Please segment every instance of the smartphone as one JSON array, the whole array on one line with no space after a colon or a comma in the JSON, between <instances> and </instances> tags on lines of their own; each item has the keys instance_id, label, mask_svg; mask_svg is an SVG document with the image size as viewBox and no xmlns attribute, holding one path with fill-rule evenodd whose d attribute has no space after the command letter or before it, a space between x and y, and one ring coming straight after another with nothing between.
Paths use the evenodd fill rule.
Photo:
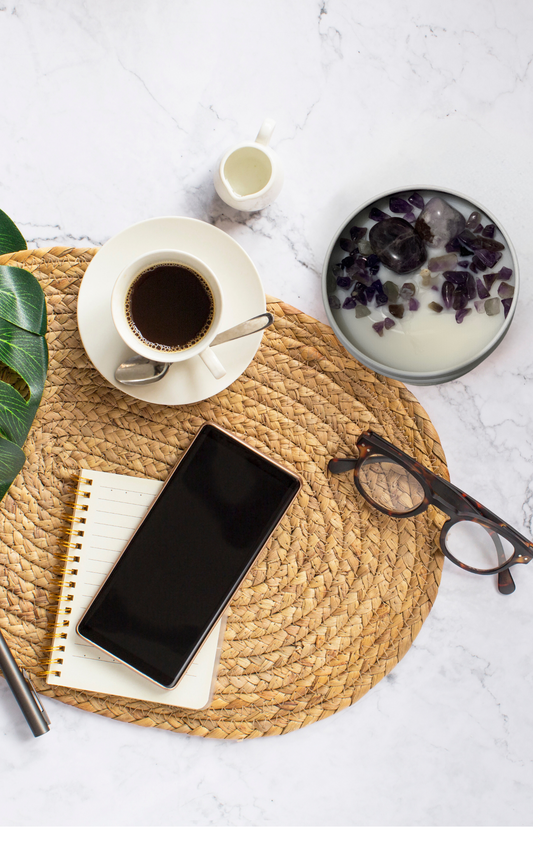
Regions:
<instances>
[{"instance_id":1,"label":"smartphone","mask_svg":"<svg viewBox=\"0 0 533 844\"><path fill-rule=\"evenodd\" d=\"M167 480L78 625L77 630L80 636L163 687L172 688L177 684L246 575L260 551L300 488L299 477L217 426L207 423L201 429Z\"/></svg>"}]
</instances>

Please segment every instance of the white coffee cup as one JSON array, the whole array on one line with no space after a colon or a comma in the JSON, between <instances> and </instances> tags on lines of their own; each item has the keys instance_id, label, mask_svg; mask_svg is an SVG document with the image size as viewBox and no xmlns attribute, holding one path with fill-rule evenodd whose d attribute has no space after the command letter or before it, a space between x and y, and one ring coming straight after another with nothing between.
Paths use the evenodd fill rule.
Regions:
<instances>
[{"instance_id":1,"label":"white coffee cup","mask_svg":"<svg viewBox=\"0 0 533 844\"><path fill-rule=\"evenodd\" d=\"M121 272L113 288L111 299L112 318L118 333L131 350L137 354L158 362L173 363L184 361L199 356L210 371L214 378L219 379L225 375L226 371L210 346L217 333L223 309L223 297L220 285L213 271L198 258L191 254L176 250L158 250L144 254L131 263ZM214 304L214 316L206 332L200 336L197 342L184 348L167 351L159 349L145 339L130 326L127 314L128 294L134 282L144 271L161 264L173 264L185 267L199 274L211 292Z\"/></svg>"}]
</instances>

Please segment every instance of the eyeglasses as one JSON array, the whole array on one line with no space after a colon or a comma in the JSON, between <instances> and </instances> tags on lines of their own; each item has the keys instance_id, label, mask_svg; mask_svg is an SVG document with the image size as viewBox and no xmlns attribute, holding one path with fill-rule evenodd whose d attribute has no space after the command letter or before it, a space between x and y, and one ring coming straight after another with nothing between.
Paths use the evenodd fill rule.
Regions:
<instances>
[{"instance_id":1,"label":"eyeglasses","mask_svg":"<svg viewBox=\"0 0 533 844\"><path fill-rule=\"evenodd\" d=\"M328 468L334 475L353 470L355 485L362 496L379 511L393 517L402 518L416 516L432 505L449 516L441 531L440 546L445 556L458 566L472 573L486 575L497 574L498 588L502 594L511 594L516 588L509 568L514 565L528 563L533 557L533 544L514 529L461 490L432 472L392 444L373 432L367 432L359 437L357 443L358 457L336 458L329 461Z\"/></svg>"}]
</instances>

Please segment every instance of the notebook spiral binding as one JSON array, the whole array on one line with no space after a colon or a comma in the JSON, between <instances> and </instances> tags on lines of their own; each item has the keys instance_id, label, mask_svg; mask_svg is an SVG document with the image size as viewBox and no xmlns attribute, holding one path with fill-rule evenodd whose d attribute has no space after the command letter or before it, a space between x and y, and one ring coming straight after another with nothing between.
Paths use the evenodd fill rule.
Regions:
<instances>
[{"instance_id":1,"label":"notebook spiral binding","mask_svg":"<svg viewBox=\"0 0 533 844\"><path fill-rule=\"evenodd\" d=\"M79 561L79 555L75 553L81 549L84 532L81 526L86 523L86 519L82 514L88 510L88 505L81 503L82 499L90 498L91 494L90 490L82 489L83 485L92 486L92 480L78 475L72 477L65 493L66 496L75 496L74 502L64 500L64 506L73 512L65 514L65 521L68 526L66 538L59 538L59 545L66 551L55 555L60 564L52 569L53 578L61 582L61 592L50 599L55 617L50 632L45 638L51 645L42 649L45 656L42 666L44 670L36 675L45 678L52 675L60 678L63 661L60 655L66 648L57 641L66 639L69 634L62 629L70 626L68 617L72 612L67 602L73 601L74 597L71 590L75 589L77 584L76 578L78 571L75 564Z\"/></svg>"}]
</instances>

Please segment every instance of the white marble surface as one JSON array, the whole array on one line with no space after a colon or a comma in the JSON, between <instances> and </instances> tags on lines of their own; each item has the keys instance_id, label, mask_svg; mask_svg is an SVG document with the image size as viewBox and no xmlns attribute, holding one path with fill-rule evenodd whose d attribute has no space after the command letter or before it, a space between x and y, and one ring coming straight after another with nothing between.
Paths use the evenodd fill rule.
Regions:
<instances>
[{"instance_id":1,"label":"white marble surface","mask_svg":"<svg viewBox=\"0 0 533 844\"><path fill-rule=\"evenodd\" d=\"M102 0L0 0L0 207L13 217L31 245L99 245L131 223L159 215L192 215L224 229L244 247L259 269L266 290L322 319L319 273L330 238L351 209L382 190L406 184L435 184L472 195L499 217L517 247L523 284L518 312L507 338L491 358L470 374L445 386L414 389L440 434L454 481L529 536L533 528L533 444L532 241L533 9L529 0L291 0L201 2ZM0 818L4 826L530 826L533 819L533 565L516 572L517 590L511 598L498 595L493 580L468 575L447 562L436 605L412 649L394 671L357 705L320 723L284 737L239 743L203 740L115 722L49 701L53 732L34 741L0 679ZM226 207L213 193L211 172L224 148L255 135L265 115L278 121L272 143L284 161L287 182L274 206L249 216Z\"/></svg>"}]
</instances>

